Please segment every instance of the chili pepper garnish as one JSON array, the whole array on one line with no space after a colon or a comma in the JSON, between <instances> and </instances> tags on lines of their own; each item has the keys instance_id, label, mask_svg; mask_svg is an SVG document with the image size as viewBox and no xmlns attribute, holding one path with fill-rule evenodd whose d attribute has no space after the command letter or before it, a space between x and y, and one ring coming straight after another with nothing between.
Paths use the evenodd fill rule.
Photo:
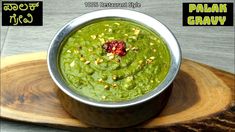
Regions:
<instances>
[{"instance_id":1,"label":"chili pepper garnish","mask_svg":"<svg viewBox=\"0 0 235 132\"><path fill-rule=\"evenodd\" d=\"M112 40L113 41L109 41L103 44L103 48L107 51L106 52L115 54L121 56L127 55L126 54L126 45L124 41Z\"/></svg>"}]
</instances>

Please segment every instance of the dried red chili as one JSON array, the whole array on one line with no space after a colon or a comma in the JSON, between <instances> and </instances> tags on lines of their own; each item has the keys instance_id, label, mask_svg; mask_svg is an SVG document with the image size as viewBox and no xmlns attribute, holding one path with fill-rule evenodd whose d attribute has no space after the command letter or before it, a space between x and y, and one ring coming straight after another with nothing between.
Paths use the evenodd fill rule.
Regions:
<instances>
[{"instance_id":1,"label":"dried red chili","mask_svg":"<svg viewBox=\"0 0 235 132\"><path fill-rule=\"evenodd\" d=\"M126 45L124 41L112 40L113 41L109 41L104 44L103 47L106 51L106 52L115 54L121 56L127 55L126 54Z\"/></svg>"}]
</instances>

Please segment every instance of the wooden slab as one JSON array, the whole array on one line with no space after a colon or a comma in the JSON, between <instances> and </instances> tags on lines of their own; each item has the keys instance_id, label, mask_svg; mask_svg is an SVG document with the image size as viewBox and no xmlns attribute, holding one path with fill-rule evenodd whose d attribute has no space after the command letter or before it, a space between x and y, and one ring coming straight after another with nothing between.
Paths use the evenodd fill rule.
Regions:
<instances>
[{"instance_id":1,"label":"wooden slab","mask_svg":"<svg viewBox=\"0 0 235 132\"><path fill-rule=\"evenodd\" d=\"M207 130L216 130L235 131L235 117L234 74L227 73L189 60L184 59L179 73L174 82L172 94L168 103L160 115L135 127L138 128L154 128L160 130L170 129L171 130L197 130L202 129ZM47 53L43 52L35 53L18 55L2 58L1 73L1 118L5 118L14 120L62 127L65 128L86 128L90 127L76 119L73 118L66 113L61 106L56 94L58 88L53 82L49 75L45 58Z\"/></svg>"}]
</instances>

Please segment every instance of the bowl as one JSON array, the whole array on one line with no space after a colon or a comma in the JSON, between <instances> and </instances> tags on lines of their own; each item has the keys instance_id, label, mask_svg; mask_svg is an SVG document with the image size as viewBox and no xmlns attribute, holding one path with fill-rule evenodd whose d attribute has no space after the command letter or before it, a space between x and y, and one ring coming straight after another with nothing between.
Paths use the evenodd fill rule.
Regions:
<instances>
[{"instance_id":1,"label":"bowl","mask_svg":"<svg viewBox=\"0 0 235 132\"><path fill-rule=\"evenodd\" d=\"M110 9L108 10L101 10L88 13L76 18L68 23L62 28L59 30L53 39L49 47L48 52L47 60L49 72L53 80L59 88L58 92L58 96L60 100L62 105L67 112L74 117L87 124L98 127L115 128L126 127L135 125L147 120L159 114L166 104L171 93L172 83L178 72L180 67L181 61L181 51L178 43L176 39L169 29L157 20L147 15L135 11L119 9ZM101 20L109 19L113 19L115 18L122 19L136 23L144 26L150 29L154 32L160 35L165 42L169 50L171 58L170 66L169 71L163 81L156 88L149 92L141 96L134 99L125 101L117 102L108 102L92 100L84 96L77 94L69 87L63 79L58 66L58 57L60 53L60 50L63 45L63 41L67 39L75 30L79 28Z\"/></svg>"}]
</instances>

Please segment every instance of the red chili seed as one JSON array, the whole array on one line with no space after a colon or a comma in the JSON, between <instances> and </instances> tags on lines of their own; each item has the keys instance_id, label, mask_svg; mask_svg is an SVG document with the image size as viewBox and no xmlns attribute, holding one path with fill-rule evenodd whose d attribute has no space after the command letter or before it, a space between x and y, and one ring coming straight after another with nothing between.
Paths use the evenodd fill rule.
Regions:
<instances>
[{"instance_id":1,"label":"red chili seed","mask_svg":"<svg viewBox=\"0 0 235 132\"><path fill-rule=\"evenodd\" d=\"M121 56L127 55L126 54L126 48L125 44L126 45L124 41L112 40L113 41L109 41L104 44L103 43L103 47L106 51L106 52L115 54Z\"/></svg>"}]
</instances>

